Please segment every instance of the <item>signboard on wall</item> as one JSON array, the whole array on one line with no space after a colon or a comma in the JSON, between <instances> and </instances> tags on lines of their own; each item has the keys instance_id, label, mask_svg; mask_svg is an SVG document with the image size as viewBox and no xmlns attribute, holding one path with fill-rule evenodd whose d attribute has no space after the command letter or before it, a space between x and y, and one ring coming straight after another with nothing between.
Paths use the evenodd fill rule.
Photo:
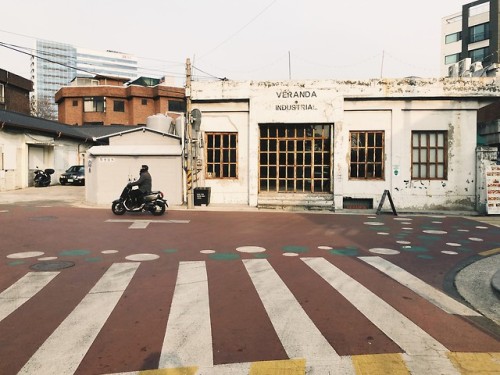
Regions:
<instances>
[{"instance_id":1,"label":"signboard on wall","mask_svg":"<svg viewBox=\"0 0 500 375\"><path fill-rule=\"evenodd\" d=\"M500 165L488 165L485 172L486 176L487 202L486 203L487 213L490 214L500 214Z\"/></svg>"}]
</instances>

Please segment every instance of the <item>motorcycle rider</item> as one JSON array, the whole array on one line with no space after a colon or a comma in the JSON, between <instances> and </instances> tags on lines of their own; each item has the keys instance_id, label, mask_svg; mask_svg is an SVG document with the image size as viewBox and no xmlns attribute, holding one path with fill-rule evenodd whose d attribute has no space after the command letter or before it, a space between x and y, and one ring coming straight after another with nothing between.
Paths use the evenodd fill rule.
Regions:
<instances>
[{"instance_id":1,"label":"motorcycle rider","mask_svg":"<svg viewBox=\"0 0 500 375\"><path fill-rule=\"evenodd\" d=\"M130 187L134 186L138 186L138 189L134 190L131 190L130 194L136 207L141 205L144 200L144 196L150 193L152 189L152 178L150 174L148 165L142 165L139 173L140 173L139 179L133 182L129 182L128 185Z\"/></svg>"}]
</instances>

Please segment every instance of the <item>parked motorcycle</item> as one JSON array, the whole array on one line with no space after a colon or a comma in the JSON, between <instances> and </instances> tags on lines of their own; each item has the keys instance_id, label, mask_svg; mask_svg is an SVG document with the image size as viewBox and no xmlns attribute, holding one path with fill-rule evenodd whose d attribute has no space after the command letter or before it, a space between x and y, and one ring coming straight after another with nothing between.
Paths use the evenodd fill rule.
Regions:
<instances>
[{"instance_id":1,"label":"parked motorcycle","mask_svg":"<svg viewBox=\"0 0 500 375\"><path fill-rule=\"evenodd\" d=\"M38 169L38 165L33 173L35 173L34 182L34 186L37 187L46 187L50 185L51 181L51 175L55 173L54 169L46 168L48 169L42 170Z\"/></svg>"},{"instance_id":2,"label":"parked motorcycle","mask_svg":"<svg viewBox=\"0 0 500 375\"><path fill-rule=\"evenodd\" d=\"M148 194L143 197L143 202L137 206L134 202L133 196L131 195L132 187L127 185L123 190L119 198L113 201L111 209L115 215L122 215L126 212L139 212L146 211L151 212L154 216L159 216L164 214L168 205L167 201L161 191L155 191Z\"/></svg>"}]
</instances>

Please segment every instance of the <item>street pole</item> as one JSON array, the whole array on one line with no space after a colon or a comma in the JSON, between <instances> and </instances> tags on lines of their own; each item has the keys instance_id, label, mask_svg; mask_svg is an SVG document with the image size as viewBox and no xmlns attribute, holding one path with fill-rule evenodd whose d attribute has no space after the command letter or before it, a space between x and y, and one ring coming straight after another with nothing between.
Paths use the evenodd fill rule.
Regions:
<instances>
[{"instance_id":1,"label":"street pole","mask_svg":"<svg viewBox=\"0 0 500 375\"><path fill-rule=\"evenodd\" d=\"M193 166L192 134L191 117L191 63L189 57L186 61L186 129L186 133L185 142L187 142L187 148L186 146L187 156L186 186L187 198L187 208L192 210L193 206L193 187L192 182L193 176L192 172Z\"/></svg>"}]
</instances>

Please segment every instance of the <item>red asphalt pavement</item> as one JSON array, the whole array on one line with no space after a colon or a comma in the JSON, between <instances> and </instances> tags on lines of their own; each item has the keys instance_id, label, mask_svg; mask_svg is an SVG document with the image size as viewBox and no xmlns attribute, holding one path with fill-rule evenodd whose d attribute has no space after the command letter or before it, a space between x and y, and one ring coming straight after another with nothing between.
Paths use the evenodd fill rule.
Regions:
<instances>
[{"instance_id":1,"label":"red asphalt pavement","mask_svg":"<svg viewBox=\"0 0 500 375\"><path fill-rule=\"evenodd\" d=\"M108 269L114 264L135 261L128 256L139 255L140 264L123 294L77 366L76 374L100 374L155 369L159 367L162 347L181 263L199 261L206 265L208 285L213 364L220 364L289 359L286 346L279 337L245 266L245 260L261 259L268 262L330 345L342 356L404 352L400 345L303 262L304 258L323 258L387 303L452 352L499 353L500 344L490 321L482 317L471 318L450 314L363 261L360 257L381 257L435 288L456 298L457 294L451 287L454 274L472 259L480 258L500 248L500 228L461 217L441 216L346 215L326 213L272 212L235 212L172 210L162 217L140 214L113 215L110 209L92 209L38 202L33 204L0 204L1 243L0 248L0 294L33 270L32 265L63 261L74 262L74 266L59 270L59 274L46 286L2 319L0 308L0 374L15 374L23 367L71 312L76 308Z\"/></svg>"}]
</instances>

